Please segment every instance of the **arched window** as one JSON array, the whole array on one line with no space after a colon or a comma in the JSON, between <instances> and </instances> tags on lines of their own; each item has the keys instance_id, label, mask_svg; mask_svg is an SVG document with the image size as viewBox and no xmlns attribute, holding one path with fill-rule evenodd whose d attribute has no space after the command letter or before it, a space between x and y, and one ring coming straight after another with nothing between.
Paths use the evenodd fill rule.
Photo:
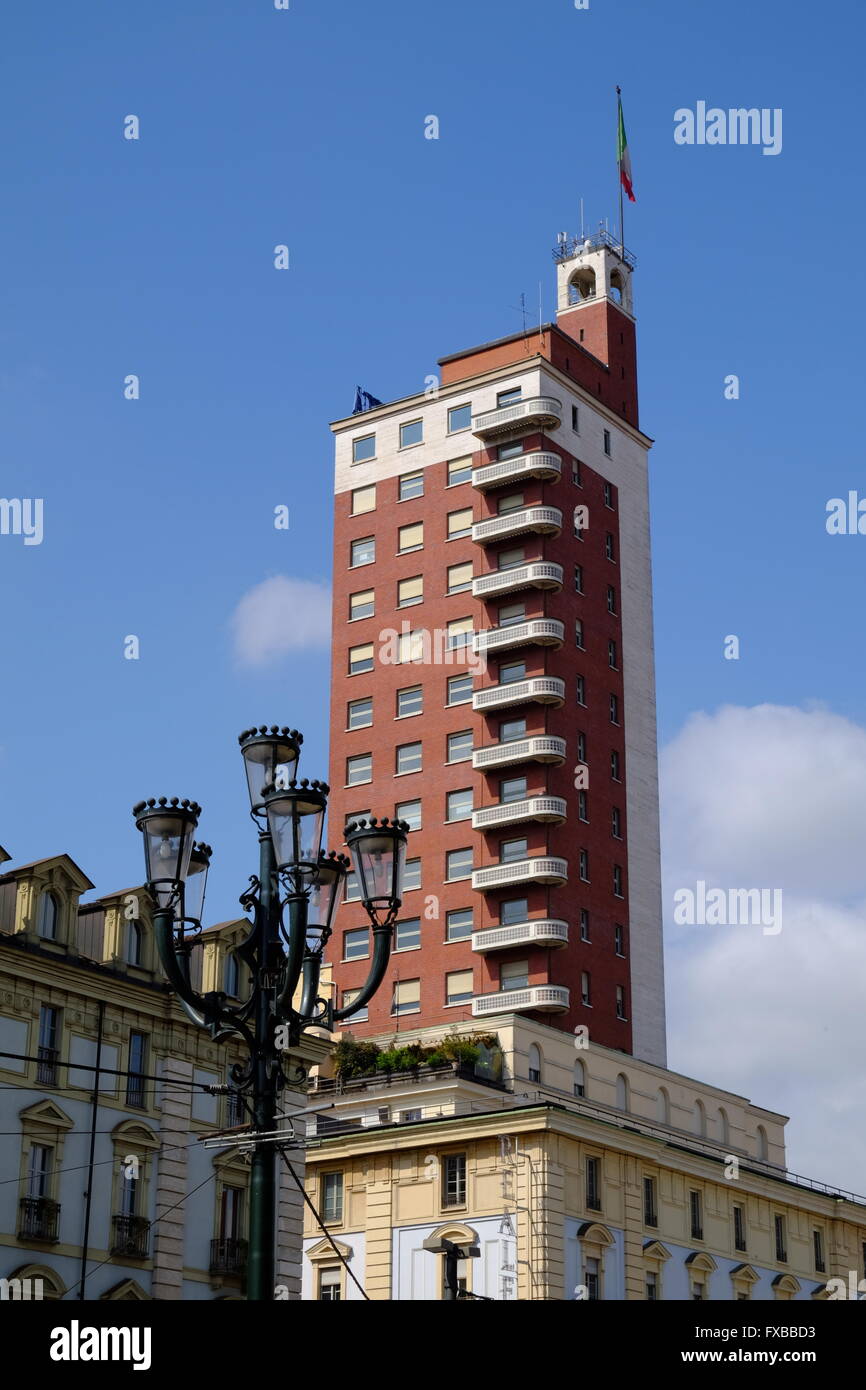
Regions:
<instances>
[{"instance_id":1,"label":"arched window","mask_svg":"<svg viewBox=\"0 0 866 1390\"><path fill-rule=\"evenodd\" d=\"M139 923L135 921L128 921L126 925L125 940L125 958L127 963L137 966L141 965L142 955L142 944L141 929Z\"/></svg>"},{"instance_id":2,"label":"arched window","mask_svg":"<svg viewBox=\"0 0 866 1390\"><path fill-rule=\"evenodd\" d=\"M236 953L232 952L227 955L225 963L225 983L224 985L226 994L232 997L238 997L239 993L239 965Z\"/></svg>"},{"instance_id":3,"label":"arched window","mask_svg":"<svg viewBox=\"0 0 866 1390\"><path fill-rule=\"evenodd\" d=\"M574 1094L577 1097L583 1097L586 1093L586 1077L584 1065L581 1060L577 1060L574 1065L574 1084L573 1082Z\"/></svg>"},{"instance_id":4,"label":"arched window","mask_svg":"<svg viewBox=\"0 0 866 1390\"><path fill-rule=\"evenodd\" d=\"M37 918L37 932L42 939L55 940L57 936L58 904L57 900L51 892L43 892L39 900Z\"/></svg>"},{"instance_id":5,"label":"arched window","mask_svg":"<svg viewBox=\"0 0 866 1390\"><path fill-rule=\"evenodd\" d=\"M726 1110L722 1107L719 1111L718 1123L719 1127L719 1136L723 1145L729 1146L730 1142L730 1129L729 1122Z\"/></svg>"},{"instance_id":6,"label":"arched window","mask_svg":"<svg viewBox=\"0 0 866 1390\"><path fill-rule=\"evenodd\" d=\"M657 1097L657 1117L660 1122L665 1125L670 1125L670 1101L668 1093L663 1086L659 1091Z\"/></svg>"},{"instance_id":7,"label":"arched window","mask_svg":"<svg viewBox=\"0 0 866 1390\"><path fill-rule=\"evenodd\" d=\"M573 305L594 298L596 293L596 278L595 271L589 267L584 267L573 274L568 286L568 304Z\"/></svg>"},{"instance_id":8,"label":"arched window","mask_svg":"<svg viewBox=\"0 0 866 1390\"><path fill-rule=\"evenodd\" d=\"M621 1073L616 1077L616 1108L623 1111L628 1112L630 1108L630 1102L629 1083L627 1077Z\"/></svg>"},{"instance_id":9,"label":"arched window","mask_svg":"<svg viewBox=\"0 0 866 1390\"><path fill-rule=\"evenodd\" d=\"M766 1161L769 1155L769 1149L766 1131L762 1125L759 1125L757 1132L757 1147L759 1159Z\"/></svg>"},{"instance_id":10,"label":"arched window","mask_svg":"<svg viewBox=\"0 0 866 1390\"><path fill-rule=\"evenodd\" d=\"M528 1072L529 1080L535 1082L540 1082L542 1077L542 1059L540 1049L536 1044L532 1044L529 1049L528 1060Z\"/></svg>"},{"instance_id":11,"label":"arched window","mask_svg":"<svg viewBox=\"0 0 866 1390\"><path fill-rule=\"evenodd\" d=\"M706 1114L704 1105L699 1099L695 1103L693 1113L693 1129L695 1134L701 1137L706 1137Z\"/></svg>"}]
</instances>

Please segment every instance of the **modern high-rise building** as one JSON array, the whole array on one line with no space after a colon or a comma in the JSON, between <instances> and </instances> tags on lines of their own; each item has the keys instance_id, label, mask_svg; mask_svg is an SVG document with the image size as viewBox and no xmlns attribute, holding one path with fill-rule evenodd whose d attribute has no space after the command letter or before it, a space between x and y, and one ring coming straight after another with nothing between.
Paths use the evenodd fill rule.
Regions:
<instances>
[{"instance_id":1,"label":"modern high-rise building","mask_svg":"<svg viewBox=\"0 0 866 1390\"><path fill-rule=\"evenodd\" d=\"M635 327L632 293L633 257L604 231L583 240L562 239L556 248L557 321L443 357L437 387L336 422L334 606L331 736L331 831L359 815L396 815L410 823L406 893L386 982L352 1030L362 1036L520 1014L569 1032L585 1024L594 1043L664 1066L665 1048L652 608L647 477L649 438L639 429ZM350 999L366 977L371 935L351 878L331 956L339 1003Z\"/></svg>"}]
</instances>

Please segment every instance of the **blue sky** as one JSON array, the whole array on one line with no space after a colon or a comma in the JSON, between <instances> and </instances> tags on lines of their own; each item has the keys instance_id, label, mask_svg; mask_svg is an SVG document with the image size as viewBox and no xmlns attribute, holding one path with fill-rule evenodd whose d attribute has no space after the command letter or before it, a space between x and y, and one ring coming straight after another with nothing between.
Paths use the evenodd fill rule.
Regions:
<instances>
[{"instance_id":1,"label":"blue sky","mask_svg":"<svg viewBox=\"0 0 866 1390\"><path fill-rule=\"evenodd\" d=\"M146 6L48 1L3 19L0 394L3 496L45 498L43 545L0 536L5 673L0 694L0 839L19 862L66 849L105 892L140 880L142 851L128 809L140 795L189 794L205 805L202 833L215 847L210 914L229 917L255 859L235 734L252 722L279 720L305 729L307 776L326 772L327 649L301 651L260 669L240 666L232 653L230 616L246 591L276 574L327 581L330 567L331 420L350 411L356 381L384 400L418 391L440 355L520 328L519 297L553 315L555 232L577 230L581 196L589 226L616 212L614 85L621 83L638 203L627 211L626 242L636 254L642 425L654 438L652 489L660 737L672 740L693 712L728 704L824 705L852 722L866 723L863 639L852 619L866 539L825 534L826 500L866 485L860 447L863 184L856 172L864 19L853 0L822 10L795 0L696 6L692 0L595 0L582 12L568 0L441 0L429 7L392 0L296 0L282 13L268 0L153 0ZM674 110L697 103L783 108L783 152L674 145ZM291 506L291 530L273 530L273 507ZM740 661L721 658L727 633L741 637ZM141 400L123 400L126 374L140 375ZM291 269L273 269L275 244L289 244ZM741 399L724 400L725 374L740 375ZM141 660L123 660L125 635L140 637ZM140 117L141 139L122 139L126 115ZM440 117L440 140L424 140L426 115Z\"/></svg>"}]
</instances>

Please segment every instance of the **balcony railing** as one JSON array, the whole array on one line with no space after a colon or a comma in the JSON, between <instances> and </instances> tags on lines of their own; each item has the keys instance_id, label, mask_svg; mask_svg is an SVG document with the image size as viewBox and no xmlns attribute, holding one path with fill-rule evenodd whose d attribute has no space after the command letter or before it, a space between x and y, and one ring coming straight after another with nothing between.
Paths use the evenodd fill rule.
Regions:
<instances>
[{"instance_id":1,"label":"balcony railing","mask_svg":"<svg viewBox=\"0 0 866 1390\"><path fill-rule=\"evenodd\" d=\"M24 1197L19 1204L19 1216L18 1239L50 1242L57 1242L60 1208L60 1204L46 1197Z\"/></svg>"},{"instance_id":2,"label":"balcony railing","mask_svg":"<svg viewBox=\"0 0 866 1390\"><path fill-rule=\"evenodd\" d=\"M37 1058L36 1079L38 1083L51 1085L56 1084L57 1079L59 1056L59 1050L53 1047L39 1046L37 1052Z\"/></svg>"},{"instance_id":3,"label":"balcony railing","mask_svg":"<svg viewBox=\"0 0 866 1390\"><path fill-rule=\"evenodd\" d=\"M475 750L472 757L473 770L487 771L528 761L550 764L561 764L565 760L567 752L566 742L562 737L543 735L539 735L495 744Z\"/></svg>"},{"instance_id":4,"label":"balcony railing","mask_svg":"<svg viewBox=\"0 0 866 1390\"><path fill-rule=\"evenodd\" d=\"M211 1240L209 1270L211 1274L217 1274L241 1276L245 1273L247 1260L247 1240L221 1237Z\"/></svg>"},{"instance_id":5,"label":"balcony railing","mask_svg":"<svg viewBox=\"0 0 866 1390\"><path fill-rule=\"evenodd\" d=\"M472 474L472 485L481 490L493 488L529 477L545 480L556 480L561 475L562 461L559 455L549 452L536 451L515 456L509 459L505 459L473 469Z\"/></svg>"},{"instance_id":6,"label":"balcony railing","mask_svg":"<svg viewBox=\"0 0 866 1390\"><path fill-rule=\"evenodd\" d=\"M472 645L475 652L497 652L522 646L535 645L561 647L564 641L564 624L560 619L536 618L509 625L484 629L474 635Z\"/></svg>"},{"instance_id":7,"label":"balcony railing","mask_svg":"<svg viewBox=\"0 0 866 1390\"><path fill-rule=\"evenodd\" d=\"M529 507L517 509L474 523L472 527L472 540L480 544L487 544L507 539L514 536L530 533L545 535L558 535L562 528L562 511L556 507L536 505Z\"/></svg>"},{"instance_id":8,"label":"balcony railing","mask_svg":"<svg viewBox=\"0 0 866 1390\"><path fill-rule=\"evenodd\" d=\"M559 677L531 677L526 679L489 687L476 692L473 696L473 710L485 712L492 709L499 709L530 702L559 706L565 703L565 682Z\"/></svg>"},{"instance_id":9,"label":"balcony railing","mask_svg":"<svg viewBox=\"0 0 866 1390\"><path fill-rule=\"evenodd\" d=\"M507 434L535 429L555 429L560 425L562 416L562 403L556 398L539 396L527 398L501 408L472 417L472 431L476 436L483 437Z\"/></svg>"},{"instance_id":10,"label":"balcony railing","mask_svg":"<svg viewBox=\"0 0 866 1390\"><path fill-rule=\"evenodd\" d=\"M567 987L551 985L536 985L487 995L477 996L472 1001L472 1017L485 1017L496 1014L524 1011L563 1012L569 1008L569 991Z\"/></svg>"},{"instance_id":11,"label":"balcony railing","mask_svg":"<svg viewBox=\"0 0 866 1390\"><path fill-rule=\"evenodd\" d=\"M552 823L562 823L567 817L567 803L563 798L552 796L537 796L479 809L472 813L472 827L476 830L489 830L522 822L533 821Z\"/></svg>"},{"instance_id":12,"label":"balcony railing","mask_svg":"<svg viewBox=\"0 0 866 1390\"><path fill-rule=\"evenodd\" d=\"M562 858L547 856L537 856L507 863L494 865L474 871L472 875L472 889L482 891L487 891L526 883L561 884L566 882L568 877L568 862Z\"/></svg>"},{"instance_id":13,"label":"balcony railing","mask_svg":"<svg viewBox=\"0 0 866 1390\"><path fill-rule=\"evenodd\" d=\"M473 933L471 938L472 950L479 953L533 944L553 948L567 946L569 928L565 921L554 919L535 919L519 923L485 929Z\"/></svg>"},{"instance_id":14,"label":"balcony railing","mask_svg":"<svg viewBox=\"0 0 866 1390\"><path fill-rule=\"evenodd\" d=\"M138 1259L147 1259L149 1252L150 1221L142 1217L125 1214L114 1214L113 1219L113 1234L111 1255L122 1256Z\"/></svg>"},{"instance_id":15,"label":"balcony railing","mask_svg":"<svg viewBox=\"0 0 866 1390\"><path fill-rule=\"evenodd\" d=\"M555 562L545 561L534 561L507 569L494 571L474 578L472 582L472 597L481 598L497 597L503 594L530 588L536 588L542 590L560 590L563 585L563 566Z\"/></svg>"}]
</instances>

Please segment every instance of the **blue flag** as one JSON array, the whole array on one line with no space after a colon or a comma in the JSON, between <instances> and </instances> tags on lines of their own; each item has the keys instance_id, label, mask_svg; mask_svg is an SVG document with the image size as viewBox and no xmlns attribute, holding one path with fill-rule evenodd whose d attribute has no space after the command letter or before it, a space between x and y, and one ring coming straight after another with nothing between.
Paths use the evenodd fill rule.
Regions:
<instances>
[{"instance_id":1,"label":"blue flag","mask_svg":"<svg viewBox=\"0 0 866 1390\"><path fill-rule=\"evenodd\" d=\"M354 404L352 414L361 413L382 405L384 403L356 385Z\"/></svg>"}]
</instances>

